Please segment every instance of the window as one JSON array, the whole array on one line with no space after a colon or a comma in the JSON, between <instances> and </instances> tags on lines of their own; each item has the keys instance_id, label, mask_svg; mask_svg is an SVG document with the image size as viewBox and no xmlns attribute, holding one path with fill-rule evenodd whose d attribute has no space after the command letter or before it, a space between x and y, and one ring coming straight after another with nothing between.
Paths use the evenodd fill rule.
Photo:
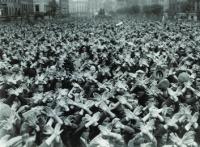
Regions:
<instances>
[{"instance_id":1,"label":"window","mask_svg":"<svg viewBox=\"0 0 200 147\"><path fill-rule=\"evenodd\" d=\"M38 4L36 5L35 6L35 11L37 12L41 11L39 9L39 4Z\"/></svg>"}]
</instances>

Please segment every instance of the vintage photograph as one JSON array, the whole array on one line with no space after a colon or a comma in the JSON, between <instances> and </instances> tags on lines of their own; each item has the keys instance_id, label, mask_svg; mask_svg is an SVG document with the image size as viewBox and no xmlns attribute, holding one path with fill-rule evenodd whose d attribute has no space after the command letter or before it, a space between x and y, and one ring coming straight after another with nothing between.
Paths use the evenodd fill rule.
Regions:
<instances>
[{"instance_id":1,"label":"vintage photograph","mask_svg":"<svg viewBox=\"0 0 200 147\"><path fill-rule=\"evenodd\" d=\"M0 0L0 147L200 147L200 0Z\"/></svg>"}]
</instances>

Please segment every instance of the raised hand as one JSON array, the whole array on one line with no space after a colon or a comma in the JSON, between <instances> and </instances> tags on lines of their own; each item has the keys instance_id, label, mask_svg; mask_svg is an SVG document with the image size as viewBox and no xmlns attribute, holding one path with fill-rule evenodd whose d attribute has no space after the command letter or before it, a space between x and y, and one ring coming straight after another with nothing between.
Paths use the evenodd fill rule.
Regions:
<instances>
[{"instance_id":1,"label":"raised hand","mask_svg":"<svg viewBox=\"0 0 200 147\"><path fill-rule=\"evenodd\" d=\"M164 120L164 119L161 114L163 110L164 109L159 109L154 106L151 106L149 109L149 113L145 116L144 116L142 120L145 122L149 119L152 118L158 118L162 123Z\"/></svg>"},{"instance_id":2,"label":"raised hand","mask_svg":"<svg viewBox=\"0 0 200 147\"><path fill-rule=\"evenodd\" d=\"M142 107L141 106L137 106L134 110L133 113L131 110L127 109L123 110L125 111L126 119L128 121L132 119L136 120L140 120L139 116L142 112Z\"/></svg>"},{"instance_id":3,"label":"raised hand","mask_svg":"<svg viewBox=\"0 0 200 147\"><path fill-rule=\"evenodd\" d=\"M87 128L93 125L96 126L98 125L98 122L101 116L101 114L102 113L98 112L96 113L95 113L92 117L87 114L86 115L85 117L87 122L85 125L86 129Z\"/></svg>"},{"instance_id":4,"label":"raised hand","mask_svg":"<svg viewBox=\"0 0 200 147\"><path fill-rule=\"evenodd\" d=\"M188 122L188 123L185 127L186 131L189 131L193 125L194 129L197 129L198 125L197 121L199 117L199 113L197 112L187 120Z\"/></svg>"},{"instance_id":5,"label":"raised hand","mask_svg":"<svg viewBox=\"0 0 200 147\"><path fill-rule=\"evenodd\" d=\"M46 126L46 129L44 134L49 135L50 135L45 141L45 142L49 147L54 141L58 143L61 141L60 138L60 134L61 134L63 130L61 130L61 124L57 123L55 127L56 128L52 128L52 126L50 125Z\"/></svg>"},{"instance_id":6,"label":"raised hand","mask_svg":"<svg viewBox=\"0 0 200 147\"><path fill-rule=\"evenodd\" d=\"M196 147L198 146L196 142L195 143L194 138L195 132L192 131L186 132L182 138L181 138L175 133L171 133L170 135L170 139L173 143L175 145L178 147L185 147L192 146Z\"/></svg>"}]
</instances>

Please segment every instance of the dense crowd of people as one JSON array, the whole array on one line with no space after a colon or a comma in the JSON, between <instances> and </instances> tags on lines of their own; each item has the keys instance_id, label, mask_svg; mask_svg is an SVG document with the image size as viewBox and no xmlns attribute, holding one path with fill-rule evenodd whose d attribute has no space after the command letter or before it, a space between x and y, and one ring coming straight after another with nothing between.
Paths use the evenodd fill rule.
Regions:
<instances>
[{"instance_id":1,"label":"dense crowd of people","mask_svg":"<svg viewBox=\"0 0 200 147\"><path fill-rule=\"evenodd\" d=\"M200 120L199 116L200 106L200 24L192 22L174 22L170 21L163 23L156 21L129 18L128 16L116 19L74 19L50 21L44 23L38 22L33 25L12 23L8 24L0 24L0 75L0 147L7 147L76 147L150 147L162 146L181 147L197 147L200 143Z\"/></svg>"}]
</instances>

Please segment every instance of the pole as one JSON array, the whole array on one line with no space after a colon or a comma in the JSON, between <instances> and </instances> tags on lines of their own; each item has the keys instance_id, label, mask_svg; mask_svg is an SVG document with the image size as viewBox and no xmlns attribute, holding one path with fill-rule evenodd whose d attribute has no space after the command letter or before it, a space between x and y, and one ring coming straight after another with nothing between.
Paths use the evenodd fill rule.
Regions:
<instances>
[{"instance_id":1,"label":"pole","mask_svg":"<svg viewBox=\"0 0 200 147\"><path fill-rule=\"evenodd\" d=\"M78 17L78 4L77 0L76 1L76 17Z\"/></svg>"}]
</instances>

